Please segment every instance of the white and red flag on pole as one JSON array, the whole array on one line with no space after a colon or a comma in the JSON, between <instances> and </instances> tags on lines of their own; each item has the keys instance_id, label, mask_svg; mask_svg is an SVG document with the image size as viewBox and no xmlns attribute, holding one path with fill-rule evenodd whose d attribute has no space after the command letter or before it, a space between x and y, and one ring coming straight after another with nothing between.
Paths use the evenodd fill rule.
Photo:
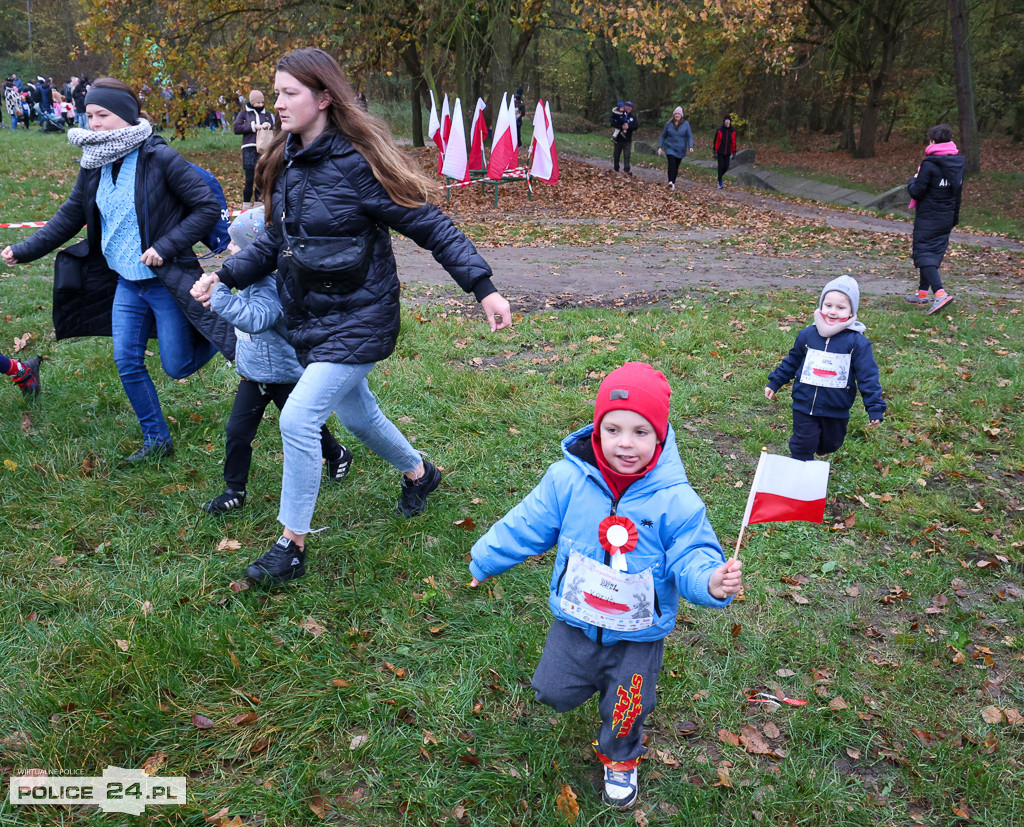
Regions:
<instances>
[{"instance_id":1,"label":"white and red flag on pole","mask_svg":"<svg viewBox=\"0 0 1024 827\"><path fill-rule=\"evenodd\" d=\"M440 140L439 147L438 170L438 174L442 174L444 161L444 157L447 152L448 139L450 134L451 122L448 97L446 93L443 99L440 120L439 136ZM435 143L439 142L436 137Z\"/></svg>"},{"instance_id":2,"label":"white and red flag on pole","mask_svg":"<svg viewBox=\"0 0 1024 827\"><path fill-rule=\"evenodd\" d=\"M743 526L757 523L791 521L823 523L830 463L821 460L802 461L762 451L746 506L743 522Z\"/></svg>"},{"instance_id":3,"label":"white and red flag on pole","mask_svg":"<svg viewBox=\"0 0 1024 827\"><path fill-rule=\"evenodd\" d=\"M514 115L510 122L508 107L506 103L507 93L503 93L502 101L498 112L492 140L491 155L487 169L487 178L494 180L501 179L506 171L516 158L516 150L514 129L515 125Z\"/></svg>"},{"instance_id":4,"label":"white and red flag on pole","mask_svg":"<svg viewBox=\"0 0 1024 827\"><path fill-rule=\"evenodd\" d=\"M484 154L484 142L488 136L487 125L482 111L487 107L482 98L478 98L475 109L470 129L471 139L471 146L468 161L468 169L475 170L484 169L486 161Z\"/></svg>"},{"instance_id":5,"label":"white and red flag on pole","mask_svg":"<svg viewBox=\"0 0 1024 827\"><path fill-rule=\"evenodd\" d=\"M454 106L454 112L451 129L447 143L442 170L442 174L458 181L469 181L464 123L460 98L456 98Z\"/></svg>"},{"instance_id":6,"label":"white and red flag on pole","mask_svg":"<svg viewBox=\"0 0 1024 827\"><path fill-rule=\"evenodd\" d=\"M546 115L543 102L538 101L533 122L533 138L531 146L532 165L530 175L550 183L554 183L551 179L555 173L547 131Z\"/></svg>"},{"instance_id":7,"label":"white and red flag on pole","mask_svg":"<svg viewBox=\"0 0 1024 827\"><path fill-rule=\"evenodd\" d=\"M431 89L430 94L431 106L428 124L427 137L434 142L440 152L443 152L443 136L441 132L439 120L433 91Z\"/></svg>"},{"instance_id":8,"label":"white and red flag on pole","mask_svg":"<svg viewBox=\"0 0 1024 827\"><path fill-rule=\"evenodd\" d=\"M547 140L552 160L553 173L547 180L548 183L553 185L557 183L559 176L559 169L557 149L555 143L555 138L549 100L545 104L546 132Z\"/></svg>"}]
</instances>

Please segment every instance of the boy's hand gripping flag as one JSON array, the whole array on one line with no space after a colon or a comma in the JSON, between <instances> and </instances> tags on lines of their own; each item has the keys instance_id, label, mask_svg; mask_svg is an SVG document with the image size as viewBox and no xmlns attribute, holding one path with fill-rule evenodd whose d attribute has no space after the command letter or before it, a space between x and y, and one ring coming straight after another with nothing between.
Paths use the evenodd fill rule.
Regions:
<instances>
[{"instance_id":1,"label":"boy's hand gripping flag","mask_svg":"<svg viewBox=\"0 0 1024 827\"><path fill-rule=\"evenodd\" d=\"M830 462L816 460L802 461L768 453L762 449L746 506L734 556L737 556L745 527L750 524L769 522L794 521L823 522Z\"/></svg>"}]
</instances>

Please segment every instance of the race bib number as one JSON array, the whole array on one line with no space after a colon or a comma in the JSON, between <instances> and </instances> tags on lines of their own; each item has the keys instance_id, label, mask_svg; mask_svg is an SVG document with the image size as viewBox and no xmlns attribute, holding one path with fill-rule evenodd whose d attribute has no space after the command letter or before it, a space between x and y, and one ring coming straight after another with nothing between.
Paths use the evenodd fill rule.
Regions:
<instances>
[{"instance_id":1,"label":"race bib number","mask_svg":"<svg viewBox=\"0 0 1024 827\"><path fill-rule=\"evenodd\" d=\"M235 331L236 339L240 341L246 342L250 342L252 340L250 334L246 332L236 328Z\"/></svg>"},{"instance_id":2,"label":"race bib number","mask_svg":"<svg viewBox=\"0 0 1024 827\"><path fill-rule=\"evenodd\" d=\"M654 623L654 586L651 568L633 574L617 571L574 550L569 555L560 605L564 613L588 624L618 632L631 632L648 628Z\"/></svg>"},{"instance_id":3,"label":"race bib number","mask_svg":"<svg viewBox=\"0 0 1024 827\"><path fill-rule=\"evenodd\" d=\"M851 360L851 353L833 353L809 348L806 353L800 378L801 383L828 388L846 388L849 384Z\"/></svg>"}]
</instances>

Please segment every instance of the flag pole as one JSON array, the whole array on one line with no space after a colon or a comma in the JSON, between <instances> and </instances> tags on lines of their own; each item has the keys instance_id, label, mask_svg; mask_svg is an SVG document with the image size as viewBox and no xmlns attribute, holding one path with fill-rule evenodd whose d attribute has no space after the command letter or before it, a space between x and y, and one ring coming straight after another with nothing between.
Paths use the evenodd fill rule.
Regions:
<instances>
[{"instance_id":1,"label":"flag pole","mask_svg":"<svg viewBox=\"0 0 1024 827\"><path fill-rule=\"evenodd\" d=\"M738 559L738 555L745 530L749 520L758 483L761 475L764 459L767 454L767 448L763 446L760 453L758 462L743 516L740 531L736 543L735 549L731 559Z\"/></svg>"}]
</instances>

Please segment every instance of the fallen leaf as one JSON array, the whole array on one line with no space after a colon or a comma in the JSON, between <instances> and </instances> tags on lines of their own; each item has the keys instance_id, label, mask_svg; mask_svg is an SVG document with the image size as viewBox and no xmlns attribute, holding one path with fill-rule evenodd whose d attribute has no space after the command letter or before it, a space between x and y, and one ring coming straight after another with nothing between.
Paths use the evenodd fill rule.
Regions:
<instances>
[{"instance_id":1,"label":"fallen leaf","mask_svg":"<svg viewBox=\"0 0 1024 827\"><path fill-rule=\"evenodd\" d=\"M969 809L965 798L962 798L958 804L953 806L952 811L954 815L961 819L970 820L971 818Z\"/></svg>"},{"instance_id":2,"label":"fallen leaf","mask_svg":"<svg viewBox=\"0 0 1024 827\"><path fill-rule=\"evenodd\" d=\"M986 707L981 710L981 716L986 723L993 724L997 724L1002 723L1005 719L1004 713L1002 708L993 705Z\"/></svg>"},{"instance_id":3,"label":"fallen leaf","mask_svg":"<svg viewBox=\"0 0 1024 827\"><path fill-rule=\"evenodd\" d=\"M764 734L768 737L774 739L781 737L781 733L776 724L771 721L764 724Z\"/></svg>"},{"instance_id":4,"label":"fallen leaf","mask_svg":"<svg viewBox=\"0 0 1024 827\"><path fill-rule=\"evenodd\" d=\"M793 677L796 673L790 669L781 668L776 670L775 674L780 677Z\"/></svg>"},{"instance_id":5,"label":"fallen leaf","mask_svg":"<svg viewBox=\"0 0 1024 827\"><path fill-rule=\"evenodd\" d=\"M338 687L345 688L350 687L350 683L345 680L340 678L336 678L331 681L332 685Z\"/></svg>"},{"instance_id":6,"label":"fallen leaf","mask_svg":"<svg viewBox=\"0 0 1024 827\"><path fill-rule=\"evenodd\" d=\"M238 593L242 591L250 588L249 580L243 580L241 581L233 581L228 585L232 592Z\"/></svg>"},{"instance_id":7,"label":"fallen leaf","mask_svg":"<svg viewBox=\"0 0 1024 827\"><path fill-rule=\"evenodd\" d=\"M573 824L579 813L579 805L577 799L577 795L569 785L563 784L561 790L556 799L557 813L566 821L570 824Z\"/></svg>"},{"instance_id":8,"label":"fallen leaf","mask_svg":"<svg viewBox=\"0 0 1024 827\"><path fill-rule=\"evenodd\" d=\"M237 714L230 719L230 723L235 726L241 726L251 724L256 722L258 718L258 713L251 711Z\"/></svg>"},{"instance_id":9,"label":"fallen leaf","mask_svg":"<svg viewBox=\"0 0 1024 827\"><path fill-rule=\"evenodd\" d=\"M128 651L130 645L128 641L121 639L116 639L115 642L120 649L124 652Z\"/></svg>"},{"instance_id":10,"label":"fallen leaf","mask_svg":"<svg viewBox=\"0 0 1024 827\"><path fill-rule=\"evenodd\" d=\"M858 750L853 748L847 747L845 751L850 758L855 760L860 759L862 753Z\"/></svg>"},{"instance_id":11,"label":"fallen leaf","mask_svg":"<svg viewBox=\"0 0 1024 827\"><path fill-rule=\"evenodd\" d=\"M147 600L142 603L141 609L143 616L150 616L153 611L153 606L151 602Z\"/></svg>"},{"instance_id":12,"label":"fallen leaf","mask_svg":"<svg viewBox=\"0 0 1024 827\"><path fill-rule=\"evenodd\" d=\"M364 734L360 734L353 737L350 742L349 747L349 751L355 751L369 742L369 736Z\"/></svg>"},{"instance_id":13,"label":"fallen leaf","mask_svg":"<svg viewBox=\"0 0 1024 827\"><path fill-rule=\"evenodd\" d=\"M153 776L157 775L166 762L168 757L166 753L155 753L145 760L141 769L148 776Z\"/></svg>"},{"instance_id":14,"label":"fallen leaf","mask_svg":"<svg viewBox=\"0 0 1024 827\"><path fill-rule=\"evenodd\" d=\"M300 628L314 636L318 636L323 634L327 631L312 617L308 617L299 623Z\"/></svg>"},{"instance_id":15,"label":"fallen leaf","mask_svg":"<svg viewBox=\"0 0 1024 827\"><path fill-rule=\"evenodd\" d=\"M310 809L318 818L323 819L326 817L326 805L323 797L318 791L314 791L309 805Z\"/></svg>"},{"instance_id":16,"label":"fallen leaf","mask_svg":"<svg viewBox=\"0 0 1024 827\"><path fill-rule=\"evenodd\" d=\"M773 755L774 753L772 749L764 739L762 735L756 728L748 724L742 727L740 741L743 746L749 753L759 755Z\"/></svg>"},{"instance_id":17,"label":"fallen leaf","mask_svg":"<svg viewBox=\"0 0 1024 827\"><path fill-rule=\"evenodd\" d=\"M241 545L240 541L226 538L222 538L219 542L216 548L217 551L232 550L236 550L241 548Z\"/></svg>"},{"instance_id":18,"label":"fallen leaf","mask_svg":"<svg viewBox=\"0 0 1024 827\"><path fill-rule=\"evenodd\" d=\"M470 516L462 519L458 520L453 523L454 525L469 531L475 530L476 527L475 522Z\"/></svg>"},{"instance_id":19,"label":"fallen leaf","mask_svg":"<svg viewBox=\"0 0 1024 827\"><path fill-rule=\"evenodd\" d=\"M721 766L717 768L717 772L718 780L711 786L720 787L732 788L733 786L730 775L729 768L725 766Z\"/></svg>"},{"instance_id":20,"label":"fallen leaf","mask_svg":"<svg viewBox=\"0 0 1024 827\"><path fill-rule=\"evenodd\" d=\"M720 740L725 743L734 746L740 746L740 737L736 734L722 727L717 733Z\"/></svg>"},{"instance_id":21,"label":"fallen leaf","mask_svg":"<svg viewBox=\"0 0 1024 827\"><path fill-rule=\"evenodd\" d=\"M837 696L830 701L828 705L831 709L836 710L840 710L848 708L848 704L841 696Z\"/></svg>"},{"instance_id":22,"label":"fallen leaf","mask_svg":"<svg viewBox=\"0 0 1024 827\"><path fill-rule=\"evenodd\" d=\"M212 729L214 725L213 721L207 717L197 713L192 715L191 721L195 727L203 730Z\"/></svg>"}]
</instances>

